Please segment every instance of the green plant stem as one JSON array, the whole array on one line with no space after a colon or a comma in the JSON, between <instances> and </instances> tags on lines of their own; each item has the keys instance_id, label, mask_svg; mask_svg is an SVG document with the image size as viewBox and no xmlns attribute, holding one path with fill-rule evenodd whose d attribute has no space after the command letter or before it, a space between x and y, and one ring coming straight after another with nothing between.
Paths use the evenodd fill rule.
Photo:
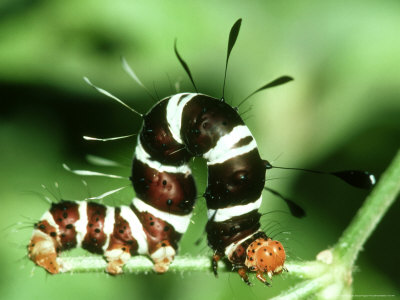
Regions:
<instances>
[{"instance_id":1,"label":"green plant stem","mask_svg":"<svg viewBox=\"0 0 400 300\"><path fill-rule=\"evenodd\" d=\"M62 266L61 273L82 273L105 272L106 266L107 264L104 258L99 256L86 255L88 256L64 256L59 258L58 261ZM171 265L169 271L175 272L190 271L204 271L211 272L211 258L203 256L191 257L187 256L177 256ZM153 264L151 260L144 256L134 256L126 263L123 269L125 273L140 273L151 272L153 269ZM285 265L290 270L289 274L293 275L297 274L300 275L304 273L304 269L308 267L303 263L290 262ZM224 263L220 263L218 270L220 272L230 272L230 270Z\"/></svg>"},{"instance_id":2,"label":"green plant stem","mask_svg":"<svg viewBox=\"0 0 400 300\"><path fill-rule=\"evenodd\" d=\"M69 257L67 256L59 258L59 261L62 265L62 272L81 273L105 272L107 262L102 256L87 256ZM169 271L211 271L211 259L207 257L193 257L178 256L174 260L170 267ZM123 266L124 273L138 273L151 272L153 269L153 264L151 260L144 256L134 256ZM224 264L220 264L219 270L222 272L227 271Z\"/></svg>"},{"instance_id":3,"label":"green plant stem","mask_svg":"<svg viewBox=\"0 0 400 300\"><path fill-rule=\"evenodd\" d=\"M400 191L400 152L399 150L394 159L362 206L353 219L351 223L343 233L338 242L334 248L334 255L341 258L341 261L348 265L353 265L358 255L364 244L371 234L390 206L396 199Z\"/></svg>"},{"instance_id":4,"label":"green plant stem","mask_svg":"<svg viewBox=\"0 0 400 300\"><path fill-rule=\"evenodd\" d=\"M277 296L269 300L290 300L305 299L310 298L323 288L329 280L325 277L318 277L314 279L301 282L296 285L288 290L281 293Z\"/></svg>"}]
</instances>

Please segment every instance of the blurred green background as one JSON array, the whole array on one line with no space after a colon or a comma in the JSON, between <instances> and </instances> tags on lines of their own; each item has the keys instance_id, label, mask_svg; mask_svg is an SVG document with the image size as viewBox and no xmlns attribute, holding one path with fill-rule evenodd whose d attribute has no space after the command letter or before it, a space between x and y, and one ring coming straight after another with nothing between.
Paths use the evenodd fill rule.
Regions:
<instances>
[{"instance_id":1,"label":"blurred green background","mask_svg":"<svg viewBox=\"0 0 400 300\"><path fill-rule=\"evenodd\" d=\"M287 275L274 278L273 288L267 288L258 283L250 288L244 285L236 274L223 274L216 280L211 273L125 275L113 278L105 274L83 274L50 276L27 260L25 246L30 238L32 225L48 207L42 197L47 194L40 186L45 183L55 193L54 182L58 181L63 199L84 199L88 194L79 178L64 171L60 165L66 161L72 168L86 168L128 176L135 139L105 143L83 141L82 135L108 137L136 133L141 128L140 120L129 111L96 92L82 81L82 76L88 76L93 82L120 97L140 112L146 112L155 102L122 71L119 58L123 54L147 87L161 98L173 94L177 82L181 91L194 91L173 53L173 41L177 37L180 52L190 66L197 85L202 93L220 97L229 29L237 18L243 17L242 29L229 66L226 97L228 102L235 104L264 83L284 74L294 76L295 82L257 94L240 109L258 143L262 157L278 165L326 170L367 169L379 176L390 162L400 143L400 5L399 1L235 1L103 1L0 0L0 200L0 224L2 243L0 250L0 299L244 299L267 299L297 282ZM309 216L299 221L287 214L285 204L270 194L265 194L262 211L270 212L261 219L265 231L285 243L291 259L310 260L320 251L334 244L368 193L350 187L333 178L274 170L267 173L269 185L304 206ZM399 205L397 201L367 243L359 258L354 279L354 293L358 295L399 295ZM182 241L181 255L211 255L204 240L199 247L193 244L202 234L206 218L204 202L200 198L192 225ZM125 181L88 178L90 191L94 196L127 183ZM93 167L84 160L88 153L116 160L126 167L120 168ZM197 159L194 164L199 194L204 190L206 179L205 163ZM132 188L104 200L108 204L129 203L133 195Z\"/></svg>"}]
</instances>

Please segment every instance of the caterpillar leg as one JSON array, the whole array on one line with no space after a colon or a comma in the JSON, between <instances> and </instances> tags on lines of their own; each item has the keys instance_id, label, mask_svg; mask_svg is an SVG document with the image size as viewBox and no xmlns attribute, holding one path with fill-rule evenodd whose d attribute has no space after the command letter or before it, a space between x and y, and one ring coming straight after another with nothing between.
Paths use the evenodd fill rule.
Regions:
<instances>
[{"instance_id":1,"label":"caterpillar leg","mask_svg":"<svg viewBox=\"0 0 400 300\"><path fill-rule=\"evenodd\" d=\"M34 230L31 240L28 246L28 257L37 265L42 267L52 274L57 274L60 270L60 265L56 262L57 254L57 242L53 238L39 230Z\"/></svg>"},{"instance_id":2,"label":"caterpillar leg","mask_svg":"<svg viewBox=\"0 0 400 300\"><path fill-rule=\"evenodd\" d=\"M216 278L217 276L218 278L218 262L221 258L220 255L219 255L215 253L212 258L212 266L213 272Z\"/></svg>"},{"instance_id":3,"label":"caterpillar leg","mask_svg":"<svg viewBox=\"0 0 400 300\"><path fill-rule=\"evenodd\" d=\"M131 255L129 251L129 250L124 247L114 249L105 251L104 256L105 256L108 263L106 269L107 272L112 275L117 275L123 273L122 267L124 266L126 262L130 259Z\"/></svg>"},{"instance_id":4,"label":"caterpillar leg","mask_svg":"<svg viewBox=\"0 0 400 300\"><path fill-rule=\"evenodd\" d=\"M238 271L239 276L240 276L245 283L250 286L252 285L248 278L247 271L245 268L239 268Z\"/></svg>"},{"instance_id":5,"label":"caterpillar leg","mask_svg":"<svg viewBox=\"0 0 400 300\"><path fill-rule=\"evenodd\" d=\"M112 248L114 249L108 249L104 254L108 263L106 269L109 274L116 275L123 273L122 268L131 257L130 249L126 246L121 244ZM168 241L161 241L156 247L154 252L150 254L150 258L154 261L154 271L161 274L166 272L169 268L169 266L173 260L176 252L175 251Z\"/></svg>"},{"instance_id":6,"label":"caterpillar leg","mask_svg":"<svg viewBox=\"0 0 400 300\"><path fill-rule=\"evenodd\" d=\"M154 263L154 271L160 274L164 273L168 270L170 265L173 260L176 253L175 249L173 248L168 240L165 240L158 243L155 248L155 251L150 254L150 256Z\"/></svg>"},{"instance_id":7,"label":"caterpillar leg","mask_svg":"<svg viewBox=\"0 0 400 300\"><path fill-rule=\"evenodd\" d=\"M117 275L123 273L122 267L125 265L132 255L137 253L137 245L136 240L132 237L130 228L129 224L122 218L118 215L117 220L115 225L114 232L110 237L110 241L107 249L104 253L104 257L105 257L108 263L106 269L107 272L112 275ZM122 229L125 228L125 230Z\"/></svg>"},{"instance_id":8,"label":"caterpillar leg","mask_svg":"<svg viewBox=\"0 0 400 300\"><path fill-rule=\"evenodd\" d=\"M261 271L257 272L256 276L258 280L259 280L266 285L266 286L271 287L271 285L265 278L263 274L263 272L259 272ZM267 273L270 279L271 277L272 279L272 273Z\"/></svg>"}]
</instances>

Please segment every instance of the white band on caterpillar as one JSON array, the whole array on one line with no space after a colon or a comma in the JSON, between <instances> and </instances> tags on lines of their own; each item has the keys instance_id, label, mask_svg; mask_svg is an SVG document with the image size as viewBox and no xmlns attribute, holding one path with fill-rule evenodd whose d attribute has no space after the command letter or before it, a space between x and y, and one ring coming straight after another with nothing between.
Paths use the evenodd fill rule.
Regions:
<instances>
[{"instance_id":1,"label":"white band on caterpillar","mask_svg":"<svg viewBox=\"0 0 400 300\"><path fill-rule=\"evenodd\" d=\"M58 224L54 221L53 215L49 212L51 211L46 211L43 215L41 219L42 221L46 221L48 222L50 226L55 227L57 234L59 234L59 228Z\"/></svg>"},{"instance_id":2,"label":"white band on caterpillar","mask_svg":"<svg viewBox=\"0 0 400 300\"><path fill-rule=\"evenodd\" d=\"M55 253L56 251L54 242L52 238L47 234L37 229L34 229L32 236L32 238L40 239L40 242L35 244L35 246L32 246L30 256L35 256L39 254L44 254Z\"/></svg>"},{"instance_id":3,"label":"white band on caterpillar","mask_svg":"<svg viewBox=\"0 0 400 300\"><path fill-rule=\"evenodd\" d=\"M181 137L181 128L182 116L183 110L186 104L194 97L198 95L197 93L181 93L173 96L168 100L167 110L166 117L172 136L178 143L183 144ZM178 101L181 100L178 105Z\"/></svg>"},{"instance_id":4,"label":"white band on caterpillar","mask_svg":"<svg viewBox=\"0 0 400 300\"><path fill-rule=\"evenodd\" d=\"M214 147L204 154L203 157L208 160L209 165L223 162L238 155L240 155L249 152L257 147L256 143L254 139L247 145L237 148L232 148L242 139L248 137L252 137L251 133L247 126L243 125L240 125L233 128L231 132L221 137L218 141L215 147Z\"/></svg>"},{"instance_id":5,"label":"white band on caterpillar","mask_svg":"<svg viewBox=\"0 0 400 300\"><path fill-rule=\"evenodd\" d=\"M79 215L79 219L75 224L77 247L80 247L84 239L87 232L87 226L88 222L87 213L87 202L83 201L81 202L76 202L79 208L78 209Z\"/></svg>"},{"instance_id":6,"label":"white band on caterpillar","mask_svg":"<svg viewBox=\"0 0 400 300\"><path fill-rule=\"evenodd\" d=\"M212 161L207 162L207 165L221 164L228 160L239 156L247 153L257 148L257 145L254 139L250 142L250 143L239 148L234 148L227 151L224 155L219 158L215 159Z\"/></svg>"},{"instance_id":7,"label":"white band on caterpillar","mask_svg":"<svg viewBox=\"0 0 400 300\"><path fill-rule=\"evenodd\" d=\"M135 152L135 158L152 168L155 169L160 172L179 173L187 174L191 174L191 171L188 165L184 164L180 166L163 165L163 164L157 161L151 159L150 155L145 151L141 143L140 138L138 138L137 147L136 145Z\"/></svg>"},{"instance_id":8,"label":"white band on caterpillar","mask_svg":"<svg viewBox=\"0 0 400 300\"><path fill-rule=\"evenodd\" d=\"M228 258L229 259L231 254L236 250L236 247L254 235L259 232L261 232L261 230L259 230L255 232L238 241L232 243L226 247L224 252L225 254Z\"/></svg>"},{"instance_id":9,"label":"white band on caterpillar","mask_svg":"<svg viewBox=\"0 0 400 300\"><path fill-rule=\"evenodd\" d=\"M182 234L186 231L191 219L192 213L183 216L175 215L171 213L161 211L147 204L141 200L135 197L133 200L133 204L138 211L141 212L147 212L167 222L173 226L175 231Z\"/></svg>"},{"instance_id":10,"label":"white band on caterpillar","mask_svg":"<svg viewBox=\"0 0 400 300\"><path fill-rule=\"evenodd\" d=\"M243 215L254 210L258 210L261 205L262 199L262 195L257 201L249 203L245 205L239 205L231 207L226 208L222 208L214 210L215 209L209 209L207 213L208 217L208 220L212 218L214 222L221 222L225 221L234 217Z\"/></svg>"},{"instance_id":11,"label":"white band on caterpillar","mask_svg":"<svg viewBox=\"0 0 400 300\"><path fill-rule=\"evenodd\" d=\"M53 215L48 211L46 211L42 217L41 219L42 221L46 221L48 222L50 226L54 227L57 234L56 238L57 242L60 242L60 237L59 239L60 233L58 224L54 221Z\"/></svg>"},{"instance_id":12,"label":"white band on caterpillar","mask_svg":"<svg viewBox=\"0 0 400 300\"><path fill-rule=\"evenodd\" d=\"M140 221L136 215L135 215L130 207L126 206L121 206L120 216L124 218L129 224L131 231L131 233L134 238L137 242L138 246L138 254L147 254L148 252L148 248L147 237L143 229L143 227Z\"/></svg>"},{"instance_id":13,"label":"white band on caterpillar","mask_svg":"<svg viewBox=\"0 0 400 300\"><path fill-rule=\"evenodd\" d=\"M114 230L115 213L115 209L116 208L107 206L106 209L106 213L104 221L103 230L104 234L106 235L106 239L105 243L102 248L104 252L107 249L110 241L110 237Z\"/></svg>"}]
</instances>

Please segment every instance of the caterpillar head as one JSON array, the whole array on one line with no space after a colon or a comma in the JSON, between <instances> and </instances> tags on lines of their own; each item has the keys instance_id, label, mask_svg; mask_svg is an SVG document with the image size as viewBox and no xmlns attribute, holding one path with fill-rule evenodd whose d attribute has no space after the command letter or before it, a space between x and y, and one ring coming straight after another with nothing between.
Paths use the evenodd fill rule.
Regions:
<instances>
[{"instance_id":1,"label":"caterpillar head","mask_svg":"<svg viewBox=\"0 0 400 300\"><path fill-rule=\"evenodd\" d=\"M281 273L284 268L284 264L286 257L285 251L282 244L278 241L267 238L258 238L249 245L246 250L246 257L245 264L247 268L252 271L267 273L270 278L272 275Z\"/></svg>"}]
</instances>

